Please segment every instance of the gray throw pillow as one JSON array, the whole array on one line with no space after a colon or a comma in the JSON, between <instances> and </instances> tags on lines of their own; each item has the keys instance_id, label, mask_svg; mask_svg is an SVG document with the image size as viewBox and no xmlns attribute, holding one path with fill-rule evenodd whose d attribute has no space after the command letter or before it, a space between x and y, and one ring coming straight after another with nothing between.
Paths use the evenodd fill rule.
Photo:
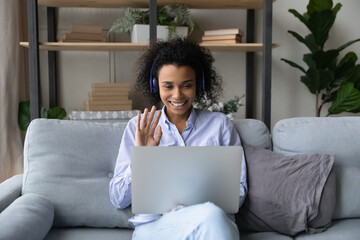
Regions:
<instances>
[{"instance_id":1,"label":"gray throw pillow","mask_svg":"<svg viewBox=\"0 0 360 240\"><path fill-rule=\"evenodd\" d=\"M249 191L244 203L236 215L236 221L238 226L241 231L256 231L261 232L270 231L274 231L293 236L301 232L313 233L325 231L330 224L335 204L335 178L334 171L331 171L334 163L334 156L326 154L309 154L289 156L283 156L262 148L244 145L244 150L247 164L248 186ZM322 195L327 196L322 199Z\"/></svg>"}]
</instances>

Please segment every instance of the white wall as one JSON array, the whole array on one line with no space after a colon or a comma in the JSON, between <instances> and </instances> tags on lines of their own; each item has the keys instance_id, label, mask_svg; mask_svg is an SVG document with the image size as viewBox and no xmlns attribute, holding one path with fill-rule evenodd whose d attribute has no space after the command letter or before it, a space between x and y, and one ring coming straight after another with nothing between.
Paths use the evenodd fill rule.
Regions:
<instances>
[{"instance_id":1,"label":"white wall","mask_svg":"<svg viewBox=\"0 0 360 240\"><path fill-rule=\"evenodd\" d=\"M288 9L293 8L301 13L305 12L307 1L291 0L277 0L273 6L273 42L280 44L280 47L273 49L272 58L272 125L284 118L315 115L315 98L300 81L300 71L292 68L279 59L286 58L302 64L302 55L308 50L288 33L290 29L305 35L308 31L298 20L289 13ZM69 110L81 110L92 82L104 82L111 81L122 82L133 81L135 77L133 70L136 59L140 56L142 52L59 52L58 56L59 72L59 104ZM245 94L245 53L239 52L213 52L216 68L223 77L224 83L224 92L222 100L227 100L235 96ZM59 12L58 33L59 38L63 32L67 32L71 23L101 24L106 31L117 17L122 15L122 9L109 9L61 8ZM356 12L360 7L360 1L340 1L344 5L340 11L330 34L330 38L326 47L335 48L348 41L360 37L360 29L353 24L357 16ZM245 30L246 22L246 10L192 10L192 15L204 30L210 29L239 27ZM261 67L262 53L256 53L256 103L256 118L261 119ZM40 54L41 62L41 76L42 98L46 106L48 101L47 67L47 55L45 51ZM40 41L46 41L46 12L44 8L40 8ZM256 36L257 42L262 42L262 10L256 10ZM134 95L134 107L143 108L142 99L139 95ZM344 51L353 51L360 57L359 42ZM128 34L120 34L115 36L117 41L129 41ZM235 117L245 118L245 110L243 107ZM194 34L193 38L199 38L200 34ZM323 109L324 116L328 109Z\"/></svg>"}]
</instances>

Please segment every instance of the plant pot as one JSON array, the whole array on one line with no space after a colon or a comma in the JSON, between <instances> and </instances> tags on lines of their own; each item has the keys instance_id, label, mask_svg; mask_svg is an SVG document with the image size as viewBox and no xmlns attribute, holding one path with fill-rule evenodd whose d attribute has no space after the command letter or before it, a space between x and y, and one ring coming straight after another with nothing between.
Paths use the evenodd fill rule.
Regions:
<instances>
[{"instance_id":1,"label":"plant pot","mask_svg":"<svg viewBox=\"0 0 360 240\"><path fill-rule=\"evenodd\" d=\"M135 24L131 32L131 42L134 43L149 43L149 25L141 24ZM169 33L168 26L157 25L157 39L168 40L169 40ZM178 36L181 37L186 37L188 34L188 27L176 27L176 31L173 33L172 37Z\"/></svg>"}]
</instances>

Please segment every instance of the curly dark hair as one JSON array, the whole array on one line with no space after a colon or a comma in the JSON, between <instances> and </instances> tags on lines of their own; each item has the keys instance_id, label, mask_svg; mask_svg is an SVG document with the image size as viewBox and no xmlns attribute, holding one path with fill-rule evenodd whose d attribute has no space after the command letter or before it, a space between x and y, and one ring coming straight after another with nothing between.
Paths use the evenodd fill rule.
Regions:
<instances>
[{"instance_id":1,"label":"curly dark hair","mask_svg":"<svg viewBox=\"0 0 360 240\"><path fill-rule=\"evenodd\" d=\"M204 77L204 83L205 87L203 91L197 91L196 93L195 102L199 102L203 99L214 101L219 97L222 92L222 78L215 72L213 65L214 59L209 50L185 38L175 38L169 41L159 41L150 45L150 47L140 58L137 63L137 77L135 85L135 89L140 92L151 101L151 104L156 104L161 101L159 93L154 93L150 91L150 73L152 66L153 68L152 77L156 77L157 80L160 68L164 65L169 64L177 66L188 66L192 68L196 75L196 79L201 79L202 74ZM197 81L198 84L201 81Z\"/></svg>"}]
</instances>

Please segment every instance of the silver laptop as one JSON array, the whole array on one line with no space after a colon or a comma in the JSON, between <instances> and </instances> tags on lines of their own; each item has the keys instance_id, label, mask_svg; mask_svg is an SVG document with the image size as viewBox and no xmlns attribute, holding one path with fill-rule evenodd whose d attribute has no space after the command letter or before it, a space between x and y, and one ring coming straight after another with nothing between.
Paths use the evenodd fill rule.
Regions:
<instances>
[{"instance_id":1,"label":"silver laptop","mask_svg":"<svg viewBox=\"0 0 360 240\"><path fill-rule=\"evenodd\" d=\"M132 188L132 212L135 214L161 214L169 211L179 205L188 206L200 203L208 202L212 202L221 208L227 213L236 213L239 208L239 203L240 181L242 157L242 146L222 146L188 147L170 146L168 147L133 147L131 153Z\"/></svg>"}]
</instances>

